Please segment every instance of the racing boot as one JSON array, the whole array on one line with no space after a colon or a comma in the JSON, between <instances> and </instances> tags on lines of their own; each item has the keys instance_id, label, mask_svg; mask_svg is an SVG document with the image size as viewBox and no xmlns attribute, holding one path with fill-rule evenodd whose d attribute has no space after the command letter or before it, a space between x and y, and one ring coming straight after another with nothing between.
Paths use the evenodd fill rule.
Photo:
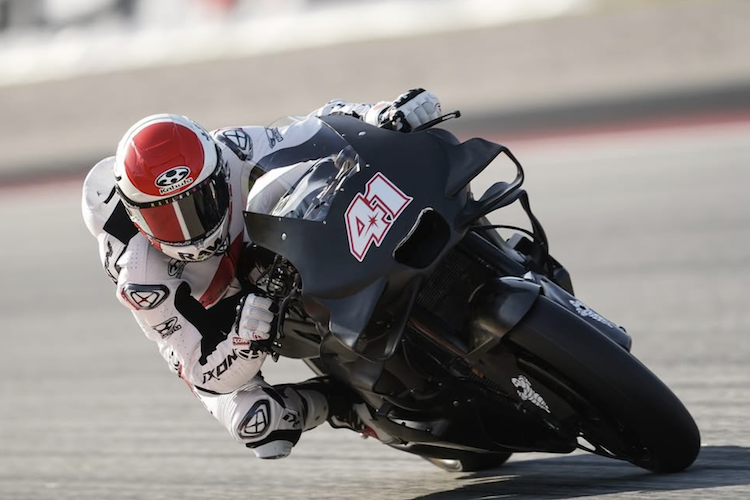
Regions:
<instances>
[{"instance_id":1,"label":"racing boot","mask_svg":"<svg viewBox=\"0 0 750 500\"><path fill-rule=\"evenodd\" d=\"M347 385L331 377L324 376L309 380L295 386L299 390L310 390L322 394L325 398L328 404L328 411L327 422L334 428L346 428L362 434L367 434L367 427L360 418L357 413L355 406L363 401L356 392Z\"/></svg>"}]
</instances>

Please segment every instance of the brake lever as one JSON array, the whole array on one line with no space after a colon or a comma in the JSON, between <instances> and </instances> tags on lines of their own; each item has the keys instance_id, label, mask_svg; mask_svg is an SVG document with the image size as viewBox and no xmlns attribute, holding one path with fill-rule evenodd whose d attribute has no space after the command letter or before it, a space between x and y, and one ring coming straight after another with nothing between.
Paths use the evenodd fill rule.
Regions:
<instances>
[{"instance_id":1,"label":"brake lever","mask_svg":"<svg viewBox=\"0 0 750 500\"><path fill-rule=\"evenodd\" d=\"M421 131L427 129L451 119L459 118L461 115L461 111L457 110L450 113L443 115L420 126L412 130L412 133Z\"/></svg>"},{"instance_id":2,"label":"brake lever","mask_svg":"<svg viewBox=\"0 0 750 500\"><path fill-rule=\"evenodd\" d=\"M268 355L272 358L274 362L277 362L280 356L278 352L273 349L273 347L276 343L275 339L268 338L270 339L263 341L250 341L250 350L253 354L264 353Z\"/></svg>"}]
</instances>

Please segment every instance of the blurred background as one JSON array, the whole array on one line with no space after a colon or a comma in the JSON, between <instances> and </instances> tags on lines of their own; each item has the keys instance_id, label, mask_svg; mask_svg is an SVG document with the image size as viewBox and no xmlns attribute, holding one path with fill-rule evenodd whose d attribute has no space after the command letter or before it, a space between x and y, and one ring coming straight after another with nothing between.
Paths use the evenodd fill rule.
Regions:
<instances>
[{"instance_id":1,"label":"blurred background","mask_svg":"<svg viewBox=\"0 0 750 500\"><path fill-rule=\"evenodd\" d=\"M434 499L490 497L537 498L540 490L552 498L629 498L646 490L659 498L747 498L750 493L750 397L748 284L750 277L750 1L735 0L0 0L0 242L0 472L0 499L77 498L248 498L345 498ZM122 134L139 118L157 112L182 113L209 128L269 123L281 116L307 113L334 98L365 102L391 100L411 87L425 87L441 97L444 111L461 110L463 116L444 125L463 139L477 135L508 145L523 163L532 205L550 237L552 254L570 270L578 296L604 316L627 327L634 339L634 353L672 388L692 412L702 430L704 449L690 473L656 477L594 457L515 456L504 468L480 476L450 476L422 461L326 427L307 434L289 459L271 463L257 461L231 441L175 377L116 298L80 216L80 186L87 171L98 160L113 153ZM301 380L310 374L298 363L281 361L266 370L271 382ZM478 193L510 172L495 164L472 185ZM497 221L516 222L512 207L493 216Z\"/></svg>"},{"instance_id":2,"label":"blurred background","mask_svg":"<svg viewBox=\"0 0 750 500\"><path fill-rule=\"evenodd\" d=\"M512 135L638 123L655 120L704 120L708 117L745 119L750 105L750 59L748 55L750 4L741 0L528 0L521 2L489 0L357 0L158 0L0 0L0 131L4 153L0 158L0 183L42 172L51 173L85 169L101 156L112 153L121 134L142 115L166 111L186 114L209 128L234 124L265 124L283 115L307 113L333 98L367 102L392 99L408 88L426 87L442 98L446 109L461 109L466 117L455 125L484 131L488 126L508 137ZM39 148L38 127L45 129L45 148Z\"/></svg>"}]
</instances>

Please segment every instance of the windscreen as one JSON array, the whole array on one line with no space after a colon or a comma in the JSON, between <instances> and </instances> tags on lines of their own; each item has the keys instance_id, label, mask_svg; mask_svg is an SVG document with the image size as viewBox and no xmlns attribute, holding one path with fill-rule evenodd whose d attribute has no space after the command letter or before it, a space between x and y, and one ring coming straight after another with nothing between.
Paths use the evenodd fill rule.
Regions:
<instances>
[{"instance_id":1,"label":"windscreen","mask_svg":"<svg viewBox=\"0 0 750 500\"><path fill-rule=\"evenodd\" d=\"M279 201L271 212L271 215L298 218L319 222L325 221L331 205L336 195L341 191L341 187L349 177L359 171L359 157L351 146L346 145L344 148L332 154L299 166L301 175L294 185Z\"/></svg>"}]
</instances>

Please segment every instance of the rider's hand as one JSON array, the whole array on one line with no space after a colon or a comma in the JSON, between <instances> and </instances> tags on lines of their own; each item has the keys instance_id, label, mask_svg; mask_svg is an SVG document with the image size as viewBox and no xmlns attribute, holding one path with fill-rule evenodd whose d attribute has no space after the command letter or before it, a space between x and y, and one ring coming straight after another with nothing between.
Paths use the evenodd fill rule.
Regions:
<instances>
[{"instance_id":1,"label":"rider's hand","mask_svg":"<svg viewBox=\"0 0 750 500\"><path fill-rule=\"evenodd\" d=\"M370 123L374 123L383 128L404 132L410 132L423 125L441 116L442 111L439 99L432 93L421 88L410 90L400 96L392 103L385 103L385 105L375 105L367 114L364 120Z\"/></svg>"},{"instance_id":2,"label":"rider's hand","mask_svg":"<svg viewBox=\"0 0 750 500\"><path fill-rule=\"evenodd\" d=\"M274 316L270 309L273 303L272 299L253 294L249 294L244 300L238 315L238 319L235 330L237 335L243 339L252 342L260 342L268 340L271 335L271 326Z\"/></svg>"}]
</instances>

